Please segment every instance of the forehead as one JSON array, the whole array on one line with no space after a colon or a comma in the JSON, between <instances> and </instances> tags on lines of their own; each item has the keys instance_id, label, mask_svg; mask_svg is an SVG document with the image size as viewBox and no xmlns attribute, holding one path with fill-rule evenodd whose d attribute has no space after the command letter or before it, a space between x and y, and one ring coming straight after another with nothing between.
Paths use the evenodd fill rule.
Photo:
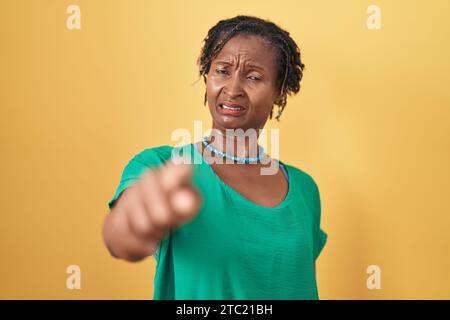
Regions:
<instances>
[{"instance_id":1,"label":"forehead","mask_svg":"<svg viewBox=\"0 0 450 320\"><path fill-rule=\"evenodd\" d=\"M233 62L236 60L239 62L253 62L267 69L274 67L275 61L275 49L262 38L254 35L239 34L230 39L224 46L214 60L223 60Z\"/></svg>"}]
</instances>

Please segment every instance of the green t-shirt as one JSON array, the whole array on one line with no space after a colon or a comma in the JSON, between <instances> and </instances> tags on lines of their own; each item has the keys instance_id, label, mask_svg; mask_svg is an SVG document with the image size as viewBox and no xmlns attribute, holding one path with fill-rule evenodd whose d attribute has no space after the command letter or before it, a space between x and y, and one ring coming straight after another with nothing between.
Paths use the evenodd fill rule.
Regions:
<instances>
[{"instance_id":1,"label":"green t-shirt","mask_svg":"<svg viewBox=\"0 0 450 320\"><path fill-rule=\"evenodd\" d=\"M203 200L199 213L190 221L169 233L160 243L154 256L157 262L154 283L154 300L193 299L229 300L240 299L319 299L318 294L314 264L327 240L327 235L320 227L321 209L319 191L312 177L303 171L280 161L286 168L289 178L288 194L280 204L273 208L262 206L247 199L222 181L191 143L180 147L163 146L146 149L131 159L125 168L115 195L109 203L110 209L121 192L136 181L145 170L162 165L169 160L173 152L191 156L195 162L192 177L192 183L201 193Z\"/></svg>"}]
</instances>

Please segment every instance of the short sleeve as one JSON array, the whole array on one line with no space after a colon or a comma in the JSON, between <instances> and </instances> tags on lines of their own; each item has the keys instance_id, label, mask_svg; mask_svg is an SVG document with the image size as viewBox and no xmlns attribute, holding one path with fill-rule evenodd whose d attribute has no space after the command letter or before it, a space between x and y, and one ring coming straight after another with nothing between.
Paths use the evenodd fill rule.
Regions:
<instances>
[{"instance_id":1,"label":"short sleeve","mask_svg":"<svg viewBox=\"0 0 450 320\"><path fill-rule=\"evenodd\" d=\"M314 257L314 261L317 259L325 245L327 241L328 235L321 229L319 229L319 230L316 241Z\"/></svg>"},{"instance_id":2,"label":"short sleeve","mask_svg":"<svg viewBox=\"0 0 450 320\"><path fill-rule=\"evenodd\" d=\"M322 213L320 192L318 187L316 183L312 177L308 175L309 184L308 191L308 201L312 214L312 219L313 245L313 255L314 261L318 258L323 249L326 244L328 238L328 234L321 228L321 221Z\"/></svg>"},{"instance_id":3,"label":"short sleeve","mask_svg":"<svg viewBox=\"0 0 450 320\"><path fill-rule=\"evenodd\" d=\"M170 158L171 154L171 146L162 146L158 147L146 149L133 157L127 164L124 169L118 186L114 195L108 204L108 208L112 209L116 200L117 200L123 191L138 181L142 174L146 172L146 170L163 165Z\"/></svg>"}]
</instances>

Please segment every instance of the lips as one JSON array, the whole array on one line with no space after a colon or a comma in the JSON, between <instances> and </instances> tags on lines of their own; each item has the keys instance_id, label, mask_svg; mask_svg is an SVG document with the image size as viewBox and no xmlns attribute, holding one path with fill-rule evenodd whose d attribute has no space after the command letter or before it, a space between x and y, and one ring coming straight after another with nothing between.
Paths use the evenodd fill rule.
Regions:
<instances>
[{"instance_id":1,"label":"lips","mask_svg":"<svg viewBox=\"0 0 450 320\"><path fill-rule=\"evenodd\" d=\"M242 105L236 103L228 102L218 103L218 109L219 113L227 115L238 116L242 115L246 112L247 108Z\"/></svg>"}]
</instances>

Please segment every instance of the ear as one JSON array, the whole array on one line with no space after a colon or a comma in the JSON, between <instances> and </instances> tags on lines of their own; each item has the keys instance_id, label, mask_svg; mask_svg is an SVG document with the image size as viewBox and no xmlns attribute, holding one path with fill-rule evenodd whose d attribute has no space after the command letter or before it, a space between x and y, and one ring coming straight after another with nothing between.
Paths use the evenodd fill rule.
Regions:
<instances>
[{"instance_id":1,"label":"ear","mask_svg":"<svg viewBox=\"0 0 450 320\"><path fill-rule=\"evenodd\" d=\"M282 101L282 97L280 96L278 96L276 100L275 99L274 104L279 105L281 105Z\"/></svg>"},{"instance_id":2,"label":"ear","mask_svg":"<svg viewBox=\"0 0 450 320\"><path fill-rule=\"evenodd\" d=\"M275 99L274 104L281 105L281 104L283 100L283 95L281 92L277 94Z\"/></svg>"}]
</instances>

